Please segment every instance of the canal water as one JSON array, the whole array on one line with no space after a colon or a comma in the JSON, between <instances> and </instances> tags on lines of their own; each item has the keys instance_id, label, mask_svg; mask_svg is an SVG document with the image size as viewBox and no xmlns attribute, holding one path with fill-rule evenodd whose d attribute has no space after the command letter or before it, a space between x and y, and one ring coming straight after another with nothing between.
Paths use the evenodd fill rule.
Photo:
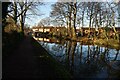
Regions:
<instances>
[{"instance_id":1,"label":"canal water","mask_svg":"<svg viewBox=\"0 0 120 80\"><path fill-rule=\"evenodd\" d=\"M35 38L49 53L51 55L69 71L73 77L78 78L120 78L120 49L118 50L105 47L101 47L97 45L90 45L79 42L69 41L61 41L54 38L49 39L45 38Z\"/></svg>"}]
</instances>

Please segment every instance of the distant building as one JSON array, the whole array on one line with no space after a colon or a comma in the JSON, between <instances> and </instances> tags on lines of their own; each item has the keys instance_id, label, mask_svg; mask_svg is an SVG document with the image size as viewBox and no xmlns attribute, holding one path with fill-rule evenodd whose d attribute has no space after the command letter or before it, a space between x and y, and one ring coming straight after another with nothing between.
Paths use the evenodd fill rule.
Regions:
<instances>
[{"instance_id":1,"label":"distant building","mask_svg":"<svg viewBox=\"0 0 120 80\"><path fill-rule=\"evenodd\" d=\"M42 33L54 33L56 35L62 35L62 31L63 33L66 29L67 32L67 28L65 27L56 27L50 26L46 26L44 27L33 27L32 30L34 34L35 32ZM78 29L77 27L76 32L76 34L81 33L83 37L84 36L87 36L89 34L94 35L94 33L97 35L101 34L105 31L105 27L97 28L98 29L94 28L85 27ZM114 30L112 29L114 28L108 28L106 29L110 32L109 33L108 32L109 36L114 36L115 34ZM120 27L116 27L115 30L116 30L119 35L120 33Z\"/></svg>"},{"instance_id":2,"label":"distant building","mask_svg":"<svg viewBox=\"0 0 120 80\"><path fill-rule=\"evenodd\" d=\"M33 32L50 32L52 30L53 26L47 27L49 26L45 27L34 27L32 28Z\"/></svg>"},{"instance_id":3,"label":"distant building","mask_svg":"<svg viewBox=\"0 0 120 80\"><path fill-rule=\"evenodd\" d=\"M33 27L32 30L34 34L40 36L41 34L46 36L47 34L52 35L59 35L59 36L63 35L65 30L66 30L66 27L57 27L49 26L45 26L43 27Z\"/></svg>"},{"instance_id":4,"label":"distant building","mask_svg":"<svg viewBox=\"0 0 120 80\"><path fill-rule=\"evenodd\" d=\"M67 29L64 27L56 27L50 26L47 26L43 27L34 27L32 28L33 32L51 32L56 30L57 31L64 29Z\"/></svg>"},{"instance_id":5,"label":"distant building","mask_svg":"<svg viewBox=\"0 0 120 80\"><path fill-rule=\"evenodd\" d=\"M96 33L97 34L101 34L105 31L105 27L98 28L98 29L86 27L84 27L80 29L76 29L77 33L82 33L83 35L84 36L90 34ZM115 35L115 32L113 28L107 28L109 32L110 37L111 36ZM120 33L120 27L115 27L115 31L116 30L119 35Z\"/></svg>"}]
</instances>

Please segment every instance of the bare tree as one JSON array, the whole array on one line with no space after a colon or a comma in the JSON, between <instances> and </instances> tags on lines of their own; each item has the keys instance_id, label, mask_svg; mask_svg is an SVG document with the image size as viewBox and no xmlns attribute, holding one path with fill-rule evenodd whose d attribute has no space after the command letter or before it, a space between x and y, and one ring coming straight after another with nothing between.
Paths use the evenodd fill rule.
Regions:
<instances>
[{"instance_id":1,"label":"bare tree","mask_svg":"<svg viewBox=\"0 0 120 80\"><path fill-rule=\"evenodd\" d=\"M35 12L36 11L32 11L38 8L36 8L37 6L43 4L40 2L36 3L34 2L30 2L26 0L27 1L21 2L14 2L14 0L10 6L9 5L9 10L12 10L10 11L12 12L7 15L11 17L15 20L16 25L17 23L21 23L20 24L21 29L20 27L22 33L23 32L24 34L24 28L25 20L27 16L27 12L30 11L35 13L32 13L32 15L37 15Z\"/></svg>"},{"instance_id":2,"label":"bare tree","mask_svg":"<svg viewBox=\"0 0 120 80\"><path fill-rule=\"evenodd\" d=\"M53 17L62 21L66 23L67 27L68 35L70 38L76 38L76 21L77 7L77 3L76 2L72 2L60 3L58 2L53 5L53 9L51 13L51 17Z\"/></svg>"},{"instance_id":3,"label":"bare tree","mask_svg":"<svg viewBox=\"0 0 120 80\"><path fill-rule=\"evenodd\" d=\"M75 38L77 37L76 34L76 21L77 9L77 3L76 0L73 4L73 13L74 17L73 24L74 25L73 32L73 38L77 39Z\"/></svg>"},{"instance_id":4,"label":"bare tree","mask_svg":"<svg viewBox=\"0 0 120 80\"><path fill-rule=\"evenodd\" d=\"M111 15L109 16L112 20L111 19L111 24L109 24L113 29L116 35L118 42L119 40L119 35L115 28L115 13L117 9L116 10L113 6L112 8L112 3L108 3L107 1L107 3L109 6L111 11ZM116 5L114 2L114 7ZM119 5L118 3L117 5Z\"/></svg>"},{"instance_id":5,"label":"bare tree","mask_svg":"<svg viewBox=\"0 0 120 80\"><path fill-rule=\"evenodd\" d=\"M46 18L41 19L39 23L38 22L38 26L39 26L43 27L41 26L47 26L51 25L51 18L50 17L46 17Z\"/></svg>"},{"instance_id":6,"label":"bare tree","mask_svg":"<svg viewBox=\"0 0 120 80\"><path fill-rule=\"evenodd\" d=\"M69 3L61 3L63 2L60 3L58 2L54 4L53 3L52 8L53 6L52 11L50 16L53 18L54 18L54 22L59 23L57 22L62 21L64 24L65 22L68 30L66 31L68 31L68 35L71 36L70 29L71 31L70 26L70 19L69 21L70 16L71 12L70 14L69 7L71 7L67 4Z\"/></svg>"},{"instance_id":7,"label":"bare tree","mask_svg":"<svg viewBox=\"0 0 120 80\"><path fill-rule=\"evenodd\" d=\"M8 6L12 3L8 2L2 2L2 32L4 36L4 29L6 25L6 19L8 12L9 14L8 7Z\"/></svg>"}]
</instances>

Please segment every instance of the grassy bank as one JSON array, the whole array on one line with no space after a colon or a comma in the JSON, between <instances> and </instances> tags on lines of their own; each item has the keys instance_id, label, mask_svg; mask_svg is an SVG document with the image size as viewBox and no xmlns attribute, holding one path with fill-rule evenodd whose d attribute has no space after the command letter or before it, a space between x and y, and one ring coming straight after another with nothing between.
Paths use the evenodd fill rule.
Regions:
<instances>
[{"instance_id":1,"label":"grassy bank","mask_svg":"<svg viewBox=\"0 0 120 80\"><path fill-rule=\"evenodd\" d=\"M108 39L96 39L98 40L94 40L94 44L107 47L116 49L120 49L120 44L117 40L111 39L106 40Z\"/></svg>"},{"instance_id":2,"label":"grassy bank","mask_svg":"<svg viewBox=\"0 0 120 80\"><path fill-rule=\"evenodd\" d=\"M22 40L24 39L24 35L23 34L19 32L19 34L17 31L13 31L10 33L4 33L2 36L2 57L5 58L9 56L13 53L16 48L17 50L17 48Z\"/></svg>"},{"instance_id":3,"label":"grassy bank","mask_svg":"<svg viewBox=\"0 0 120 80\"><path fill-rule=\"evenodd\" d=\"M93 38L82 37L80 39L80 37L75 40L69 39L65 39L68 40L74 41L81 42L84 44L89 44L87 45L92 44L93 44L105 47L117 49L120 49L120 42L116 41L118 40L112 39L107 39L109 40L105 39L96 39L98 38L93 39Z\"/></svg>"},{"instance_id":4,"label":"grassy bank","mask_svg":"<svg viewBox=\"0 0 120 80\"><path fill-rule=\"evenodd\" d=\"M48 65L48 68L51 68L53 73L51 74L55 75L54 78L57 78L65 80L70 80L71 78L71 76L69 72L67 71L66 70L63 66L59 63L46 51L37 41L32 38L31 37L31 42L34 48L34 51L36 51L36 53L40 58L40 60L44 60L41 62L45 62L42 64L47 65ZM52 79L53 79L53 78L52 77Z\"/></svg>"},{"instance_id":5,"label":"grassy bank","mask_svg":"<svg viewBox=\"0 0 120 80\"><path fill-rule=\"evenodd\" d=\"M71 38L67 37L59 37L61 36L57 37L54 36L55 39L62 40L70 41L81 42L83 44L88 45L92 44L91 45L93 44L105 47L117 49L120 49L120 42L119 42L115 39L107 39L109 40L105 39L92 38L84 37ZM52 36L52 38L53 38L53 37Z\"/></svg>"},{"instance_id":6,"label":"grassy bank","mask_svg":"<svg viewBox=\"0 0 120 80\"><path fill-rule=\"evenodd\" d=\"M98 38L94 39L92 38L88 38L82 37L84 38L79 38L78 41L82 42L84 44L93 44L105 47L117 49L120 49L120 42L116 41L118 40L112 39L107 39L109 40L105 39L96 39Z\"/></svg>"}]
</instances>

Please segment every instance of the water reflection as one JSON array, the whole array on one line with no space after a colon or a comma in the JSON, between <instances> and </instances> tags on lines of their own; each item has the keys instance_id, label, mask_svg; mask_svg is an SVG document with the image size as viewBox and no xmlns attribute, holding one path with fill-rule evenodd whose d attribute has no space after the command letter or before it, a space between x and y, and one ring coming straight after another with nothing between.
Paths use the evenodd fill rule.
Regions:
<instances>
[{"instance_id":1,"label":"water reflection","mask_svg":"<svg viewBox=\"0 0 120 80\"><path fill-rule=\"evenodd\" d=\"M54 39L35 39L40 41L38 42L47 50L48 50L51 55L58 61L66 67L74 77L78 78L84 78L88 77L93 78L116 78L120 77L120 50L112 49L106 47L102 47L95 45L84 45L83 43L70 41L61 41Z\"/></svg>"}]
</instances>

